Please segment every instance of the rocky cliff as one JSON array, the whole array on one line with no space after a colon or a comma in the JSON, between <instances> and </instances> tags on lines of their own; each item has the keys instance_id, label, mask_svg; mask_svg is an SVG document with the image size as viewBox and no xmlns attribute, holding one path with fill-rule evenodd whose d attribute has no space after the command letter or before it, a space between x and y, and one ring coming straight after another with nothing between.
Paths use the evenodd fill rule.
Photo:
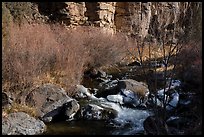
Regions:
<instances>
[{"instance_id":1,"label":"rocky cliff","mask_svg":"<svg viewBox=\"0 0 204 137\"><path fill-rule=\"evenodd\" d=\"M175 41L182 36L186 37L191 36L195 33L201 32L201 22L202 4L197 2L39 2L37 3L30 3L35 5L35 8L32 9L38 12L32 13L33 19L36 19L43 16L46 21L59 22L64 24L68 26L87 25L101 27L106 29L114 33L114 32L118 31L127 33L127 34L135 37L146 38L155 38L158 42L161 41L161 34L166 31L169 38L173 36Z\"/></svg>"},{"instance_id":2,"label":"rocky cliff","mask_svg":"<svg viewBox=\"0 0 204 137\"><path fill-rule=\"evenodd\" d=\"M188 35L192 29L193 25L196 25L194 21L200 15L197 13L201 13L201 3L191 2L145 2L147 3L139 2L96 2L92 3L88 2L68 2L58 3L39 3L39 7L44 7L40 9L42 14L46 13L50 19L61 21L67 25L91 25L99 27L107 28L113 32L119 31L127 33L129 35L145 38L146 37L155 37L159 42L161 38L160 35L165 30L169 32L169 36L176 34L171 34L173 29L175 31L177 36L173 37L177 38L183 34Z\"/></svg>"}]
</instances>

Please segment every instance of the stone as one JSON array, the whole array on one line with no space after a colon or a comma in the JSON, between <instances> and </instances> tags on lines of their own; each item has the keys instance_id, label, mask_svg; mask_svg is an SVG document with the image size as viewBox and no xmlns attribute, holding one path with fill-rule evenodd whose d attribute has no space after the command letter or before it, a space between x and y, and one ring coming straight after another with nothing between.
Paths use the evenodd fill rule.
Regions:
<instances>
[{"instance_id":1,"label":"stone","mask_svg":"<svg viewBox=\"0 0 204 137\"><path fill-rule=\"evenodd\" d=\"M64 89L58 86L51 84L45 84L31 91L26 97L25 101L26 105L31 106L37 109L37 116L41 118L41 120L42 120L46 122L50 122L63 116L66 116L71 118L74 116L70 116L73 114L74 115L79 107L79 105L76 101L75 99L68 97ZM68 105L68 106L64 104L71 104L71 106ZM69 114L68 115L68 111L70 110Z\"/></svg>"},{"instance_id":2,"label":"stone","mask_svg":"<svg viewBox=\"0 0 204 137\"><path fill-rule=\"evenodd\" d=\"M63 99L62 99L57 102L56 102L52 104L48 107L47 106L43 112L45 113L39 117L45 122L50 122L56 120L73 120L74 116L79 109L80 107L76 100L75 99L67 100L67 98Z\"/></svg>"},{"instance_id":3,"label":"stone","mask_svg":"<svg viewBox=\"0 0 204 137\"><path fill-rule=\"evenodd\" d=\"M87 88L82 85L76 85L74 90L75 92L74 98L79 99L85 98L89 98L91 95L91 94L88 89L89 88Z\"/></svg>"},{"instance_id":4,"label":"stone","mask_svg":"<svg viewBox=\"0 0 204 137\"><path fill-rule=\"evenodd\" d=\"M179 100L179 96L178 92L174 92L176 93L171 94L170 98L171 96L171 99L167 105L166 108L167 110L171 110L176 108L178 104Z\"/></svg>"},{"instance_id":5,"label":"stone","mask_svg":"<svg viewBox=\"0 0 204 137\"><path fill-rule=\"evenodd\" d=\"M42 22L46 21L47 22L52 21L56 21L60 23L64 23L68 26L75 26L88 24L91 26L96 26L109 29L112 32L123 32L129 35L134 35L137 37L141 36L141 39L143 39L150 35L156 38L156 42L158 45L161 41L162 35L161 31L165 30L168 35L165 40L168 43L172 41L171 37L173 36L174 41L177 41L181 38L185 36L187 38L191 35L190 32L198 32L200 22L195 20L200 17L200 14L194 14L199 13L202 8L201 3L195 2L196 3L182 2L159 2L161 3L153 2L95 2L91 3L87 2L57 2L43 3L45 2L34 3L30 2L33 6L37 7L34 11L34 15L28 15L33 19L42 18ZM175 31L176 35L173 35L172 31ZM38 17L31 17L35 15Z\"/></svg>"},{"instance_id":6,"label":"stone","mask_svg":"<svg viewBox=\"0 0 204 137\"><path fill-rule=\"evenodd\" d=\"M99 84L99 85L101 88L101 90L109 90L113 89L117 86L118 82L117 80L108 80L106 81L105 81Z\"/></svg>"},{"instance_id":7,"label":"stone","mask_svg":"<svg viewBox=\"0 0 204 137\"><path fill-rule=\"evenodd\" d=\"M173 127L179 127L177 128L181 127L180 128L184 126L189 122L188 119L184 118L185 117L172 116L166 120L167 125Z\"/></svg>"},{"instance_id":8,"label":"stone","mask_svg":"<svg viewBox=\"0 0 204 137\"><path fill-rule=\"evenodd\" d=\"M108 95L107 98L107 100L113 102L121 104L125 104L123 102L123 96L121 95Z\"/></svg>"},{"instance_id":9,"label":"stone","mask_svg":"<svg viewBox=\"0 0 204 137\"><path fill-rule=\"evenodd\" d=\"M124 91L131 90L129 91L135 92L133 93L139 96L144 98L148 97L149 93L149 90L147 84L143 83L144 82L139 82L132 79L126 79L122 80L119 80L118 85L118 89L124 93L125 95Z\"/></svg>"},{"instance_id":10,"label":"stone","mask_svg":"<svg viewBox=\"0 0 204 137\"><path fill-rule=\"evenodd\" d=\"M75 115L78 111L80 109L80 105L78 104L76 100L73 100L64 104L63 105L63 109L65 112L64 113L68 120L72 120L73 119Z\"/></svg>"},{"instance_id":11,"label":"stone","mask_svg":"<svg viewBox=\"0 0 204 137\"><path fill-rule=\"evenodd\" d=\"M149 92L149 90L147 84L143 83L144 82L139 82L132 79L125 79L123 80L119 80L117 88L124 97L123 96L123 100L124 104L125 104L132 107L143 106L145 107L148 100Z\"/></svg>"},{"instance_id":12,"label":"stone","mask_svg":"<svg viewBox=\"0 0 204 137\"><path fill-rule=\"evenodd\" d=\"M46 125L41 121L32 117L27 114L23 112L19 112L15 113L10 113L7 118L2 118L2 135L39 135L46 131Z\"/></svg>"},{"instance_id":13,"label":"stone","mask_svg":"<svg viewBox=\"0 0 204 137\"><path fill-rule=\"evenodd\" d=\"M108 120L112 119L116 117L117 113L116 111L110 108L105 108L101 106L99 106L95 104L89 104L85 105L81 108L79 114L78 112L78 117L79 119L92 120Z\"/></svg>"},{"instance_id":14,"label":"stone","mask_svg":"<svg viewBox=\"0 0 204 137\"><path fill-rule=\"evenodd\" d=\"M168 135L169 131L168 130L168 125L167 127L166 122L164 125L161 119L159 117L157 120L155 116L149 116L144 122L143 124L145 131L147 135Z\"/></svg>"},{"instance_id":15,"label":"stone","mask_svg":"<svg viewBox=\"0 0 204 137\"><path fill-rule=\"evenodd\" d=\"M124 95L123 98L123 102L125 106L132 107L136 107L142 104L142 103L140 99L137 94L136 94L130 90L122 90L122 95Z\"/></svg>"}]
</instances>

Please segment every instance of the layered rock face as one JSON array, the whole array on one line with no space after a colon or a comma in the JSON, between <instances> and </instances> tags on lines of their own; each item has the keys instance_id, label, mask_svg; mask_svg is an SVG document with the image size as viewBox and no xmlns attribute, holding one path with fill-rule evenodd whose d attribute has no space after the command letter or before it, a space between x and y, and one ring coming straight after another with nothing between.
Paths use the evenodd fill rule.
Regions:
<instances>
[{"instance_id":1,"label":"layered rock face","mask_svg":"<svg viewBox=\"0 0 204 137\"><path fill-rule=\"evenodd\" d=\"M138 37L143 39L146 38L154 37L157 41L161 41L162 37L162 34L164 31L168 32L167 39L178 38L182 36L183 33L188 34L192 29L192 25L196 25L193 22L197 15L195 14L202 8L200 3L192 2L145 2L147 3L139 2L84 2L54 2L52 3L40 3L42 9L42 13L46 13L51 19L55 19L59 20L69 26L78 25L87 25L100 27L105 28L113 32L119 31L127 33L129 35ZM174 32L171 31L174 30Z\"/></svg>"},{"instance_id":2,"label":"layered rock face","mask_svg":"<svg viewBox=\"0 0 204 137\"><path fill-rule=\"evenodd\" d=\"M57 22L63 24L67 26L94 26L103 28L113 33L118 32L123 32L135 38L143 40L144 38L150 41L156 41L161 43L162 39L167 39L167 41L171 41L175 42L182 37L186 37L187 40L189 36L197 37L197 33L201 36L202 24L202 7L201 3L197 2L29 2L25 3L17 2L13 4L6 2L6 4L14 18L17 17L15 13L22 12L22 18L24 15L29 22L31 20L36 21L41 19L44 22ZM24 5L16 8L19 5ZM27 17L30 16L30 19Z\"/></svg>"}]
</instances>

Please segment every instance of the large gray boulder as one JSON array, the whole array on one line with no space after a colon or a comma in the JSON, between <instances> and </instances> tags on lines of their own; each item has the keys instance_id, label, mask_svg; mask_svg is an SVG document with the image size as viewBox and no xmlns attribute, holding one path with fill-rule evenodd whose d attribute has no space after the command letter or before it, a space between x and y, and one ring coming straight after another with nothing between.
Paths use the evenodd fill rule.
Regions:
<instances>
[{"instance_id":1,"label":"large gray boulder","mask_svg":"<svg viewBox=\"0 0 204 137\"><path fill-rule=\"evenodd\" d=\"M45 84L35 89L29 93L26 97L25 101L26 105L34 107L37 109L37 116L41 118L44 122L50 122L56 119L64 117L64 118L73 119L74 114L79 110L79 105L76 100L71 98L66 94L65 90L58 86L51 84Z\"/></svg>"},{"instance_id":2,"label":"large gray boulder","mask_svg":"<svg viewBox=\"0 0 204 137\"><path fill-rule=\"evenodd\" d=\"M32 117L27 114L23 112L18 112L16 113L10 113L7 118L2 118L2 135L31 135L42 134L46 129L46 125L41 121Z\"/></svg>"}]
</instances>

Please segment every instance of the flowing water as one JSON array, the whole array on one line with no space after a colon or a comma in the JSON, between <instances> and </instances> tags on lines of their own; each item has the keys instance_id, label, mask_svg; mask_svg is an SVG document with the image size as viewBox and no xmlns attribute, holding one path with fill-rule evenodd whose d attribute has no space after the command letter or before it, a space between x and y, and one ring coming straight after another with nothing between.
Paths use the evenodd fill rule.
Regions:
<instances>
[{"instance_id":1,"label":"flowing water","mask_svg":"<svg viewBox=\"0 0 204 137\"><path fill-rule=\"evenodd\" d=\"M47 131L44 135L126 135L143 134L143 122L149 114L147 112L143 111L136 110L132 111L130 110L125 112L126 108L118 117L114 119L117 123L117 125L112 123L108 123L104 121L98 121L82 120L64 121L53 123L51 123L47 124Z\"/></svg>"},{"instance_id":2,"label":"flowing water","mask_svg":"<svg viewBox=\"0 0 204 137\"><path fill-rule=\"evenodd\" d=\"M143 134L144 129L143 127L143 123L146 118L151 114L151 112L147 110L142 110L130 108L122 107L119 104L107 101L106 100L105 98L98 98L92 95L92 98L96 100L100 101L100 105L107 108L111 108L117 111L118 113L117 117L113 119L114 120L108 122L104 121L84 120L63 121L59 122L51 123L47 124L47 131L45 135L92 135L128 135Z\"/></svg>"},{"instance_id":3,"label":"flowing water","mask_svg":"<svg viewBox=\"0 0 204 137\"><path fill-rule=\"evenodd\" d=\"M100 106L104 107L111 108L117 111L118 114L117 117L109 121L91 120L80 120L64 121L52 123L48 123L47 126L47 131L44 135L135 135L139 135L144 134L144 130L143 123L146 118L151 115L153 115L153 113L151 110L145 109L128 108L120 105L119 103L110 102L105 98L101 97L97 97L92 94L93 95L87 95L94 100L95 100L99 102ZM131 78L136 79L137 76L135 72L136 68L132 67L133 68L128 68L125 73L121 73L117 75L113 75L114 79L118 78L121 79ZM94 84L87 80L86 83L82 84L86 86L84 87L90 87L95 89ZM180 85L180 81L176 81L171 85L174 86L178 86ZM178 100L175 100L179 97L175 95L175 98L172 103L173 105L178 103ZM158 90L158 94L162 94L162 90ZM142 77L138 77L139 80Z\"/></svg>"}]
</instances>

